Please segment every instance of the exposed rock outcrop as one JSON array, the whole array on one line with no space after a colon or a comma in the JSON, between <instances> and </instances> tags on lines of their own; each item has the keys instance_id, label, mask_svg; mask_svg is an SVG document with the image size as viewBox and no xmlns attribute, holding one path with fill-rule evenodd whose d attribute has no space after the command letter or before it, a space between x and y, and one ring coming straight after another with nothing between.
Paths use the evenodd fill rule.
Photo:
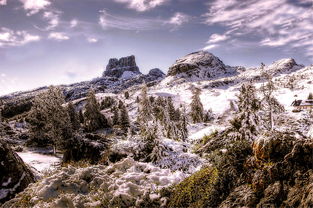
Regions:
<instances>
[{"instance_id":1,"label":"exposed rock outcrop","mask_svg":"<svg viewBox=\"0 0 313 208\"><path fill-rule=\"evenodd\" d=\"M160 69L156 68L152 69L151 69L148 74L148 76L159 78L161 78L165 77L165 75Z\"/></svg>"},{"instance_id":2,"label":"exposed rock outcrop","mask_svg":"<svg viewBox=\"0 0 313 208\"><path fill-rule=\"evenodd\" d=\"M284 73L288 73L293 72L300 69L304 67L305 66L297 64L295 60L291 58L286 58L274 62L270 65L266 67L266 70L274 76L277 75Z\"/></svg>"},{"instance_id":3,"label":"exposed rock outcrop","mask_svg":"<svg viewBox=\"0 0 313 208\"><path fill-rule=\"evenodd\" d=\"M218 207L222 208L249 207L255 207L259 208L268 207L299 207L304 208L313 206L313 140L297 139L292 133L286 132L272 132L267 135L262 135L259 139L255 141L252 147L254 151L241 151L249 147L242 142L231 143L225 154L218 151L210 151L213 164L213 168L217 168L216 180L211 180L212 172L206 175L200 174L203 169L186 179L175 187L174 191L169 200L172 207L179 207L181 204L184 207ZM204 194L199 197L197 189L202 185ZM202 176L196 181L191 179L196 176ZM190 184L184 185L182 190L180 186L189 181Z\"/></svg>"},{"instance_id":4,"label":"exposed rock outcrop","mask_svg":"<svg viewBox=\"0 0 313 208\"><path fill-rule=\"evenodd\" d=\"M211 53L204 51L198 51L200 52L196 52L189 54L186 56L177 60L175 64L170 67L167 76L172 76L180 74L181 75L186 75L190 77L193 76L200 78L211 78L219 75L224 74L227 72L227 68L222 61Z\"/></svg>"},{"instance_id":5,"label":"exposed rock outcrop","mask_svg":"<svg viewBox=\"0 0 313 208\"><path fill-rule=\"evenodd\" d=\"M31 183L35 182L35 178L33 174L30 170L24 163L20 157L3 141L0 138L0 204L11 199L18 193L22 191Z\"/></svg>"},{"instance_id":6,"label":"exposed rock outcrop","mask_svg":"<svg viewBox=\"0 0 313 208\"><path fill-rule=\"evenodd\" d=\"M114 58L110 59L108 64L106 67L106 69L103 74L103 77L113 77L118 78L122 77L124 73L128 72L128 73L132 72L132 74L141 74L138 67L137 67L135 59L135 56L132 55L132 56L123 57L119 59Z\"/></svg>"}]
</instances>

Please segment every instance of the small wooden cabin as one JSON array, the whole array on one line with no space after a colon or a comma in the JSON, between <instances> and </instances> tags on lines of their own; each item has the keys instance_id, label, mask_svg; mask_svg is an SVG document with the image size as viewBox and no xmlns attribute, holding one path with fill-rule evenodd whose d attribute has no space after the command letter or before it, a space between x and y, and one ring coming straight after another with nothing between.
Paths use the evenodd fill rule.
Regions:
<instances>
[{"instance_id":1,"label":"small wooden cabin","mask_svg":"<svg viewBox=\"0 0 313 208\"><path fill-rule=\"evenodd\" d=\"M293 106L295 110L301 111L302 110L312 110L313 108L313 99L309 99L307 100L296 100L292 102L291 106Z\"/></svg>"}]
</instances>

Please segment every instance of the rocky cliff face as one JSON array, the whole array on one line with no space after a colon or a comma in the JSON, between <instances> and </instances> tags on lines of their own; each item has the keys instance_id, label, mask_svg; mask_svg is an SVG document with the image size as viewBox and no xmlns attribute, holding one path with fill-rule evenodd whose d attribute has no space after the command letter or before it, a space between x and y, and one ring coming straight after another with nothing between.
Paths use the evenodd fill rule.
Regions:
<instances>
[{"instance_id":1,"label":"rocky cliff face","mask_svg":"<svg viewBox=\"0 0 313 208\"><path fill-rule=\"evenodd\" d=\"M189 77L194 76L200 78L210 78L215 77L219 75L224 74L227 72L227 68L221 60L212 54L208 52L202 51L198 51L200 52L191 53L184 57L177 60L175 64L170 67L167 76L171 76L180 75Z\"/></svg>"},{"instance_id":2,"label":"rocky cliff face","mask_svg":"<svg viewBox=\"0 0 313 208\"><path fill-rule=\"evenodd\" d=\"M18 193L22 191L31 183L36 182L33 174L18 155L4 142L0 139L0 205L6 201L12 198Z\"/></svg>"},{"instance_id":3,"label":"rocky cliff face","mask_svg":"<svg viewBox=\"0 0 313 208\"><path fill-rule=\"evenodd\" d=\"M276 75L284 73L286 74L287 73L293 72L300 69L304 67L305 66L297 64L295 60L291 58L286 58L274 62L265 69L270 73L275 76Z\"/></svg>"},{"instance_id":4,"label":"rocky cliff face","mask_svg":"<svg viewBox=\"0 0 313 208\"><path fill-rule=\"evenodd\" d=\"M138 67L137 67L135 59L135 56L132 55L132 56L123 57L119 59L114 58L110 59L108 64L106 67L106 69L103 74L103 77L113 77L118 78L122 77L125 72L131 72L134 74L141 74Z\"/></svg>"}]
</instances>

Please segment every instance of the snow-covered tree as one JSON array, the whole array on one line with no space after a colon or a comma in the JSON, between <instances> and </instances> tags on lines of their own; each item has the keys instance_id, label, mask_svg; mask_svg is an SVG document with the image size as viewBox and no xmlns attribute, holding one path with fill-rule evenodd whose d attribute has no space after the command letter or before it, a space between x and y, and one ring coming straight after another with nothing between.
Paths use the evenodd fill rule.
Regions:
<instances>
[{"instance_id":1,"label":"snow-covered tree","mask_svg":"<svg viewBox=\"0 0 313 208\"><path fill-rule=\"evenodd\" d=\"M138 117L138 121L141 122L147 122L152 119L152 109L150 101L148 95L148 89L146 84L144 84L141 91L141 95L139 100Z\"/></svg>"},{"instance_id":2,"label":"snow-covered tree","mask_svg":"<svg viewBox=\"0 0 313 208\"><path fill-rule=\"evenodd\" d=\"M203 122L203 117L204 113L203 104L201 102L200 97L200 93L201 93L200 89L196 88L193 91L191 106L191 113L190 111L191 118L193 122L194 123L198 123Z\"/></svg>"},{"instance_id":3,"label":"snow-covered tree","mask_svg":"<svg viewBox=\"0 0 313 208\"><path fill-rule=\"evenodd\" d=\"M67 140L72 137L72 128L70 118L67 109L63 107L64 102L65 103L63 94L60 89L52 86L48 91L37 96L34 101L32 108L30 112L28 121L31 125L30 130L33 139L40 140L47 143L53 144L54 150L55 153L56 147L63 147Z\"/></svg>"},{"instance_id":4,"label":"snow-covered tree","mask_svg":"<svg viewBox=\"0 0 313 208\"><path fill-rule=\"evenodd\" d=\"M119 101L119 105L118 120L120 125L125 129L126 129L130 126L130 122L129 118L128 111L125 105L122 101Z\"/></svg>"},{"instance_id":5,"label":"snow-covered tree","mask_svg":"<svg viewBox=\"0 0 313 208\"><path fill-rule=\"evenodd\" d=\"M272 76L268 73L264 73L264 77L266 78L267 83L262 85L261 90L263 95L262 104L262 108L265 114L264 120L267 125L267 127L269 130L273 130L274 128L275 115L284 111L284 107L278 101L274 96L273 93L275 90L276 89L274 83L272 79Z\"/></svg>"},{"instance_id":6,"label":"snow-covered tree","mask_svg":"<svg viewBox=\"0 0 313 208\"><path fill-rule=\"evenodd\" d=\"M113 125L118 125L119 123L119 114L118 109L115 105L111 110L113 114L112 121Z\"/></svg>"},{"instance_id":7,"label":"snow-covered tree","mask_svg":"<svg viewBox=\"0 0 313 208\"><path fill-rule=\"evenodd\" d=\"M90 132L98 130L98 129L110 127L109 123L105 116L100 112L100 106L95 96L95 95L94 91L90 91L88 95L87 102L86 107L85 105L84 120L84 124L85 130Z\"/></svg>"},{"instance_id":8,"label":"snow-covered tree","mask_svg":"<svg viewBox=\"0 0 313 208\"><path fill-rule=\"evenodd\" d=\"M210 109L207 111L206 112L204 115L204 122L209 122L213 120L214 119L214 115L212 109Z\"/></svg>"},{"instance_id":9,"label":"snow-covered tree","mask_svg":"<svg viewBox=\"0 0 313 208\"><path fill-rule=\"evenodd\" d=\"M73 130L78 130L80 127L79 115L78 115L72 102L69 102L67 108L67 109L70 119Z\"/></svg>"},{"instance_id":10,"label":"snow-covered tree","mask_svg":"<svg viewBox=\"0 0 313 208\"><path fill-rule=\"evenodd\" d=\"M84 122L84 118L82 109L80 109L79 111L78 118L79 116L79 121L82 125Z\"/></svg>"},{"instance_id":11,"label":"snow-covered tree","mask_svg":"<svg viewBox=\"0 0 313 208\"><path fill-rule=\"evenodd\" d=\"M259 113L261 105L259 100L256 95L256 90L254 86L250 83L248 84L243 84L240 89L240 93L238 96L238 105L239 111L234 120L231 122L233 126L238 132L240 134L241 138L249 141L253 141L259 132L260 128L260 118Z\"/></svg>"}]
</instances>

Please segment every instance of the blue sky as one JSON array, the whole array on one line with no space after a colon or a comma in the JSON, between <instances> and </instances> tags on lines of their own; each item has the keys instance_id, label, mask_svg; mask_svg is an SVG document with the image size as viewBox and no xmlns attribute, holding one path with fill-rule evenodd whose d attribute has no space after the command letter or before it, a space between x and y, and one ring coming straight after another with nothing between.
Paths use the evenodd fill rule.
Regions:
<instances>
[{"instance_id":1,"label":"blue sky","mask_svg":"<svg viewBox=\"0 0 313 208\"><path fill-rule=\"evenodd\" d=\"M307 65L313 63L313 11L312 0L165 0L13 0L0 0L0 94L21 90L26 90L45 85L77 82L94 78L101 75L109 58L135 55L141 71L146 74L151 68L159 68L166 72L168 68L177 59L189 53L199 50L208 50L223 60L225 64L232 65L257 66L262 62L269 64L278 59L289 57L295 58L297 62Z\"/></svg>"}]
</instances>

